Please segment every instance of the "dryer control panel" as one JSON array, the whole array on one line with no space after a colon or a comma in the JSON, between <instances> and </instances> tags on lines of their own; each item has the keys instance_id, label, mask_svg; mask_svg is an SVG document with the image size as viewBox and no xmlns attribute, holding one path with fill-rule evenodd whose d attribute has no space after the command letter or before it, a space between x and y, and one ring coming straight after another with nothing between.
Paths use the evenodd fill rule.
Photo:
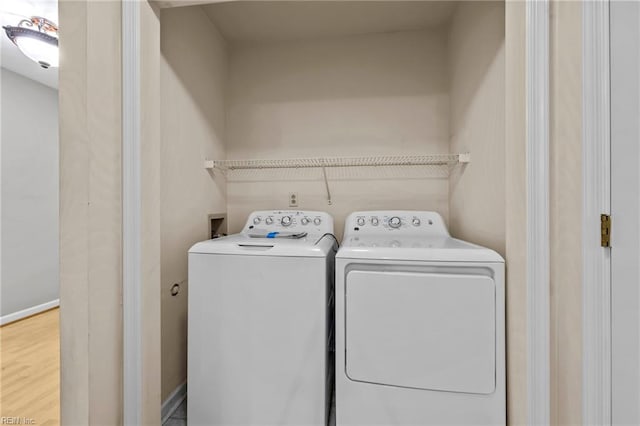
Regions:
<instances>
[{"instance_id":1,"label":"dryer control panel","mask_svg":"<svg viewBox=\"0 0 640 426\"><path fill-rule=\"evenodd\" d=\"M288 210L279 210L277 211L256 211L250 214L242 232L249 233L261 230L272 232L306 232L310 234L321 234L329 233L333 234L334 229L333 224L333 219L327 212Z\"/></svg>"},{"instance_id":2,"label":"dryer control panel","mask_svg":"<svg viewBox=\"0 0 640 426\"><path fill-rule=\"evenodd\" d=\"M387 235L415 237L449 237L449 233L442 218L437 212L423 211L363 211L351 213L345 222L345 237L358 236L365 236Z\"/></svg>"}]
</instances>

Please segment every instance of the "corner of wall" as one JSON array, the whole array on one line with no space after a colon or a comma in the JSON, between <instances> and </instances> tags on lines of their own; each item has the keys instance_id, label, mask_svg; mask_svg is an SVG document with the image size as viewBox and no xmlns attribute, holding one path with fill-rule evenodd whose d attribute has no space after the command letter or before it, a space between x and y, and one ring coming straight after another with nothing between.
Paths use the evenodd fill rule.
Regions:
<instances>
[{"instance_id":1,"label":"corner of wall","mask_svg":"<svg viewBox=\"0 0 640 426\"><path fill-rule=\"evenodd\" d=\"M161 256L162 394L163 400L186 380L187 344L187 302L188 298L187 251L194 243L209 238L208 215L226 212L226 182L222 176L208 172L203 166L204 160L226 157L226 84L228 76L228 45L200 6L162 9L160 30L161 38L161 161ZM181 291L172 297L170 288L177 283Z\"/></svg>"},{"instance_id":2,"label":"corner of wall","mask_svg":"<svg viewBox=\"0 0 640 426\"><path fill-rule=\"evenodd\" d=\"M505 136L505 173L506 233L505 238L507 273L507 375L509 392L507 402L508 425L521 425L527 423L527 362L526 279L526 175L526 122L525 118L526 104L526 65L525 52L526 40L525 33L526 23L525 2L507 1L505 5L505 83L506 87L505 98Z\"/></svg>"},{"instance_id":3,"label":"corner of wall","mask_svg":"<svg viewBox=\"0 0 640 426\"><path fill-rule=\"evenodd\" d=\"M451 108L450 113L450 150L454 153L471 152L471 163L453 170L449 181L450 225L453 236L492 248L504 256L505 252L505 133L505 112L504 95L505 91L504 2L464 2L458 5L452 20L448 40Z\"/></svg>"}]
</instances>

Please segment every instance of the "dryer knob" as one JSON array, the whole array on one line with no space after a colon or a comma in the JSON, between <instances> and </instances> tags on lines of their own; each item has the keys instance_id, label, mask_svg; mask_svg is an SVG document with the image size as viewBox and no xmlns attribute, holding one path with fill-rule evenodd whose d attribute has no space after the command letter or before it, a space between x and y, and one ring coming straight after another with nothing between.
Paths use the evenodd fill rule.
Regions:
<instances>
[{"instance_id":1,"label":"dryer knob","mask_svg":"<svg viewBox=\"0 0 640 426\"><path fill-rule=\"evenodd\" d=\"M389 219L389 226L393 228L399 228L401 225L401 219L398 217L393 217Z\"/></svg>"},{"instance_id":2,"label":"dryer knob","mask_svg":"<svg viewBox=\"0 0 640 426\"><path fill-rule=\"evenodd\" d=\"M360 226L364 226L365 224L365 219L361 217L357 219L357 225Z\"/></svg>"},{"instance_id":3,"label":"dryer knob","mask_svg":"<svg viewBox=\"0 0 640 426\"><path fill-rule=\"evenodd\" d=\"M259 216L258 216L254 218L253 223L257 225L258 224L262 221L262 218Z\"/></svg>"},{"instance_id":4,"label":"dryer knob","mask_svg":"<svg viewBox=\"0 0 640 426\"><path fill-rule=\"evenodd\" d=\"M291 216L283 216L281 220L281 225L286 227L291 225L292 221L292 220Z\"/></svg>"},{"instance_id":5,"label":"dryer knob","mask_svg":"<svg viewBox=\"0 0 640 426\"><path fill-rule=\"evenodd\" d=\"M378 226L379 222L379 219L376 217L372 217L371 220L371 224L374 226Z\"/></svg>"},{"instance_id":6,"label":"dryer knob","mask_svg":"<svg viewBox=\"0 0 640 426\"><path fill-rule=\"evenodd\" d=\"M301 219L301 224L304 225L308 225L310 221L310 219L306 217L305 217Z\"/></svg>"},{"instance_id":7,"label":"dryer knob","mask_svg":"<svg viewBox=\"0 0 640 426\"><path fill-rule=\"evenodd\" d=\"M414 226L420 226L421 222L420 219L416 218L413 218L412 222Z\"/></svg>"},{"instance_id":8,"label":"dryer knob","mask_svg":"<svg viewBox=\"0 0 640 426\"><path fill-rule=\"evenodd\" d=\"M270 216L265 219L265 223L268 225L271 225L273 222L273 218L274 217Z\"/></svg>"},{"instance_id":9,"label":"dryer knob","mask_svg":"<svg viewBox=\"0 0 640 426\"><path fill-rule=\"evenodd\" d=\"M313 222L316 226L319 226L321 224L322 220L318 217L316 217Z\"/></svg>"}]
</instances>

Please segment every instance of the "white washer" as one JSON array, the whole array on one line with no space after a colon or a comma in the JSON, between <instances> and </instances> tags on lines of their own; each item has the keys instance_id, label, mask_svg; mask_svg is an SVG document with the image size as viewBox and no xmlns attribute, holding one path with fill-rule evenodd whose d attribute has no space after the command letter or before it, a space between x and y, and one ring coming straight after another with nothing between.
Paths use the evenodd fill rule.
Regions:
<instances>
[{"instance_id":1,"label":"white washer","mask_svg":"<svg viewBox=\"0 0 640 426\"><path fill-rule=\"evenodd\" d=\"M326 425L333 382L333 355L329 356L329 340L334 337L328 332L332 328L334 263L337 245L333 236L333 218L324 212L282 211L259 211L251 214L241 233L195 244L189 251L188 376L188 417L190 425ZM282 238L285 234L307 232L303 238Z\"/></svg>"},{"instance_id":2,"label":"white washer","mask_svg":"<svg viewBox=\"0 0 640 426\"><path fill-rule=\"evenodd\" d=\"M353 212L346 220L343 244L336 257L336 410L338 426L391 425L504 425L506 421L505 381L504 260L494 251L451 238L440 215L432 212L392 211Z\"/></svg>"}]
</instances>

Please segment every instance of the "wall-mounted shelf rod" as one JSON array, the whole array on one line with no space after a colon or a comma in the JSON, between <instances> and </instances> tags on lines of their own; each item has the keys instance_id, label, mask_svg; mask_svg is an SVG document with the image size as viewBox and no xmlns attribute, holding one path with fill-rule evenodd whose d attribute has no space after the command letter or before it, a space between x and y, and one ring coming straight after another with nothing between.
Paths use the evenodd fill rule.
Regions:
<instances>
[{"instance_id":1,"label":"wall-mounted shelf rod","mask_svg":"<svg viewBox=\"0 0 640 426\"><path fill-rule=\"evenodd\" d=\"M470 162L470 153L457 154L414 155L392 156L344 157L310 158L288 159L273 159L223 160L205 160L205 168L211 170L220 170L223 174L237 170L286 169L321 168L327 193L327 204L332 204L331 195L327 177L326 168L349 167L421 166L432 166L450 168L458 164L465 164Z\"/></svg>"},{"instance_id":2,"label":"wall-mounted shelf rod","mask_svg":"<svg viewBox=\"0 0 640 426\"><path fill-rule=\"evenodd\" d=\"M236 160L205 160L205 169L217 169L224 172L236 170L281 169L310 168L355 167L398 166L451 166L470 162L470 153L457 154L414 155L392 156L348 157L309 158L289 159L258 159Z\"/></svg>"}]
</instances>

